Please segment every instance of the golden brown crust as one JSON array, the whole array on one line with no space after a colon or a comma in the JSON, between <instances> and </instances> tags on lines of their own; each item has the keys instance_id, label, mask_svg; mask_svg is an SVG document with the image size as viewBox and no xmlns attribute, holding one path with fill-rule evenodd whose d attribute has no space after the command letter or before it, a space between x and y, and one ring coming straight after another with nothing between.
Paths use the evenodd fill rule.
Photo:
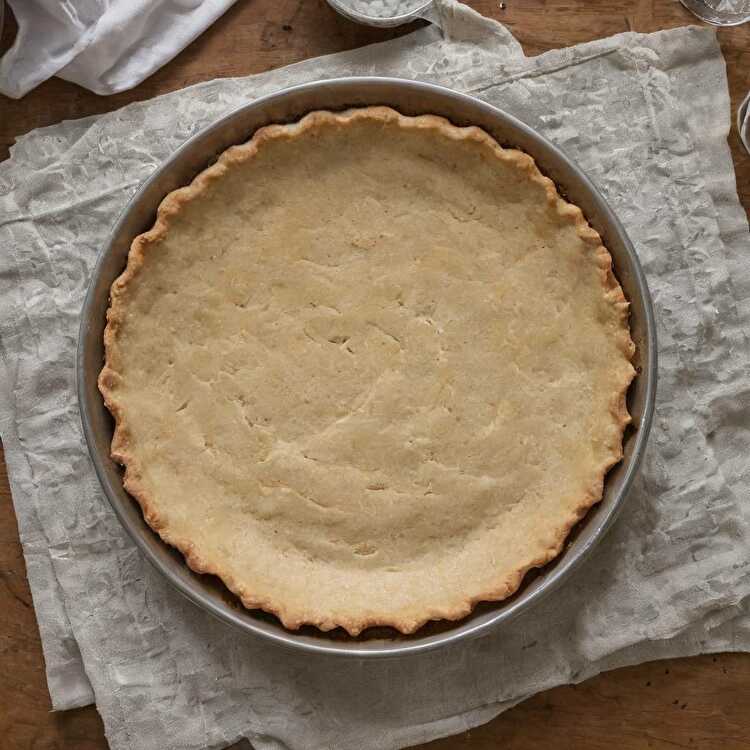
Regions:
<instances>
[{"instance_id":1,"label":"golden brown crust","mask_svg":"<svg viewBox=\"0 0 750 750\"><path fill-rule=\"evenodd\" d=\"M105 362L98 381L105 403L115 420L111 456L125 467L124 488L139 502L147 522L168 543L182 552L193 571L218 575L248 608L257 608L275 614L289 630L309 623L325 631L341 626L353 636L372 626L391 626L404 633L412 633L431 619L457 620L469 614L477 602L501 600L515 593L529 569L545 565L559 554L571 529L602 496L604 478L608 470L622 458L622 435L630 419L626 406L626 394L635 371L626 373L612 393L611 412L618 429L617 444L575 509L560 527L552 530L552 540L543 552L481 592L466 597L461 603L444 606L437 602L418 617L395 612L390 616L369 617L360 615L349 618L287 607L285 602L257 596L220 565L201 557L192 540L172 533L142 480L143 472L131 444L132 438L127 416L118 398L118 387L122 377L122 359L118 344L118 333L126 317L131 286L142 272L149 249L166 237L174 220L184 207L204 194L212 184L238 165L252 159L264 145L272 141L289 140L334 123L344 125L362 119L395 122L402 128L439 132L451 139L475 141L486 145L487 152L506 165L510 164L544 189L549 203L563 220L574 226L580 239L591 248L597 259L604 296L619 313L620 326L616 334L618 348L631 361L635 348L629 333L627 300L612 271L612 261L597 232L590 227L580 209L562 199L552 181L540 173L533 159L523 152L502 148L484 131L476 127L458 128L443 118L431 115L408 117L386 107L370 107L339 113L321 111L312 113L292 125L272 125L259 129L248 142L228 149L216 163L199 174L190 185L168 194L159 207L154 227L133 240L125 271L113 283L104 336Z\"/></svg>"}]
</instances>

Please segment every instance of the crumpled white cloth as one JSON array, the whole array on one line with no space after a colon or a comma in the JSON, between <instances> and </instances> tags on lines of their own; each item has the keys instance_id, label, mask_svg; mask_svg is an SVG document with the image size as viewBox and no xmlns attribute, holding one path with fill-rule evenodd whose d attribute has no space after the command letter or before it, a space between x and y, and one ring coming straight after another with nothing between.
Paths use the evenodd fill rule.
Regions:
<instances>
[{"instance_id":1,"label":"crumpled white cloth","mask_svg":"<svg viewBox=\"0 0 750 750\"><path fill-rule=\"evenodd\" d=\"M20 98L49 77L56 76L78 84L99 94L111 94L134 87L170 60L206 29L233 4L236 0L7 0L17 20L18 32L15 42L0 60L0 93L13 98Z\"/></svg>"},{"instance_id":2,"label":"crumpled white cloth","mask_svg":"<svg viewBox=\"0 0 750 750\"><path fill-rule=\"evenodd\" d=\"M628 33L527 59L507 29L449 0L438 0L441 31L433 25L387 43L309 61L256 76L208 82L104 115L37 130L21 138L0 168L0 427L54 705L59 710L96 700L112 750L205 750L248 737L257 750L393 750L477 725L535 692L644 660L722 650L750 650L750 430L750 233L738 199L727 142L730 117L725 65L713 30L691 27L650 34ZM373 662L318 658L287 652L217 622L175 593L144 560L117 522L98 485L83 442L75 393L74 359L80 309L92 266L119 213L139 184L189 136L237 106L288 85L343 75L398 75L447 85L502 107L552 139L581 165L607 197L634 242L653 293L658 322L660 370L656 417L642 473L613 529L571 579L528 613L484 638L411 658Z\"/></svg>"}]
</instances>

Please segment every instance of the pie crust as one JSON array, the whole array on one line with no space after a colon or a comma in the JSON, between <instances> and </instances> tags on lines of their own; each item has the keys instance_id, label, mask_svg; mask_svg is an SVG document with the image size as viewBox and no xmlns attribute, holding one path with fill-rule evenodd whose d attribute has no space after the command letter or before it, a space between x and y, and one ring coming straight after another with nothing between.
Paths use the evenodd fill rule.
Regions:
<instances>
[{"instance_id":1,"label":"pie crust","mask_svg":"<svg viewBox=\"0 0 750 750\"><path fill-rule=\"evenodd\" d=\"M383 106L337 112L315 111L294 124L265 126L161 203L154 227L133 240L126 269L112 286L105 334L106 362L98 383L116 423L111 456L125 467L124 487L141 505L146 521L166 542L181 550L192 570L218 575L246 606L272 612L291 630L309 623L325 631L340 626L354 636L369 626L387 625L409 634L431 619L462 619L478 602L505 599L517 590L525 573L557 556L572 526L602 497L605 473L621 459L623 431L630 420L624 398L634 374L627 302L612 272L610 255L579 209L564 200L527 154L502 147L485 132L430 115L408 117Z\"/></svg>"}]
</instances>

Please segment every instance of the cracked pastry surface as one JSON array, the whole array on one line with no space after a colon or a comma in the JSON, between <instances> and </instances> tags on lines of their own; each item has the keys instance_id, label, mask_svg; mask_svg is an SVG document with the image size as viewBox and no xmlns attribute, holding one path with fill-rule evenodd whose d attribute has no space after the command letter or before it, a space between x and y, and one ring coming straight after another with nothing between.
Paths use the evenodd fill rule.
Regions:
<instances>
[{"instance_id":1,"label":"cracked pastry surface","mask_svg":"<svg viewBox=\"0 0 750 750\"><path fill-rule=\"evenodd\" d=\"M125 466L124 486L140 502L147 522L198 571L218 574L247 607L274 612L289 629L310 623L326 631L339 625L354 635L370 625L388 625L410 633L430 619L459 619L479 601L504 599L517 589L525 572L556 557L572 525L601 497L604 475L622 456L626 390L634 375L626 299L611 270L611 258L576 206L564 202L527 154L501 147L479 128L459 128L436 116L407 117L383 106L338 113L314 112L292 125L269 125L163 201L154 228L134 239L125 271L112 286L100 388L116 421L111 455Z\"/></svg>"}]
</instances>

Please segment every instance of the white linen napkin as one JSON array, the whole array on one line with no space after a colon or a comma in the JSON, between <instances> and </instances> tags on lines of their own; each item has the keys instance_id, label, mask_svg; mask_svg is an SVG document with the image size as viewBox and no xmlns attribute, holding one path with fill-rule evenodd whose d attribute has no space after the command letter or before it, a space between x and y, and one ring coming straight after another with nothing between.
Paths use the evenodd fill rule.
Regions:
<instances>
[{"instance_id":1,"label":"white linen napkin","mask_svg":"<svg viewBox=\"0 0 750 750\"><path fill-rule=\"evenodd\" d=\"M0 93L13 98L20 98L42 82L55 75L78 84L99 94L111 94L134 87L170 60L198 36L231 6L236 0L7 0L17 20L18 32L15 42L0 60Z\"/></svg>"},{"instance_id":2,"label":"white linen napkin","mask_svg":"<svg viewBox=\"0 0 750 750\"><path fill-rule=\"evenodd\" d=\"M183 750L219 748L246 736L258 750L391 750L475 726L537 691L643 660L721 650L750 650L750 505L750 381L750 234L737 194L728 146L729 102L724 62L713 30L690 27L645 35L632 32L527 59L507 29L450 0L438 2L441 31L433 25L391 42L305 62L257 76L209 82L105 115L38 130L21 138L0 170L0 427L45 655L52 702L58 710L96 700L113 750ZM368 663L301 656L281 650L219 623L176 594L145 562L118 523L97 484L83 443L74 385L74 357L80 308L92 266L117 216L142 180L188 137L234 107L288 85L337 75L391 75L430 81L470 93L510 112L551 138L587 171L612 204L635 244L654 296L660 340L660 381L655 425L641 476L611 532L570 580L527 614L482 639L417 657Z\"/></svg>"}]
</instances>

